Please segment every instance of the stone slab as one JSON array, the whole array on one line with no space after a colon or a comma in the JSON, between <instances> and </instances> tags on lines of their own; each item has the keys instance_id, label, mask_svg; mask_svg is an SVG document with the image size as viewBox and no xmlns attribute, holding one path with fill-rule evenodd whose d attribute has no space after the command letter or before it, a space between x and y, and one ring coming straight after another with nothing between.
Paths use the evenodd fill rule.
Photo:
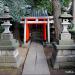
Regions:
<instances>
[{"instance_id":1,"label":"stone slab","mask_svg":"<svg viewBox=\"0 0 75 75\"><path fill-rule=\"evenodd\" d=\"M58 68L61 67L66 68L66 66L68 67L72 67L71 68L75 66L73 66L75 63L75 44L71 45L73 44L69 45L58 45L54 44L56 51L57 49L57 54L54 66L54 68Z\"/></svg>"},{"instance_id":2,"label":"stone slab","mask_svg":"<svg viewBox=\"0 0 75 75\"><path fill-rule=\"evenodd\" d=\"M64 56L67 55L71 55L72 53L72 51L70 50L63 50L63 54Z\"/></svg>"},{"instance_id":3,"label":"stone slab","mask_svg":"<svg viewBox=\"0 0 75 75\"><path fill-rule=\"evenodd\" d=\"M59 50L75 50L75 45L74 44L72 45L56 45L56 48Z\"/></svg>"},{"instance_id":4,"label":"stone slab","mask_svg":"<svg viewBox=\"0 0 75 75\"><path fill-rule=\"evenodd\" d=\"M36 43L31 43L31 44L28 55L27 56L26 62L25 62L23 71L22 75L50 75L49 69L48 66L45 55L43 49L42 45L40 45Z\"/></svg>"},{"instance_id":5,"label":"stone slab","mask_svg":"<svg viewBox=\"0 0 75 75\"><path fill-rule=\"evenodd\" d=\"M6 56L5 59L5 63L16 63L16 58L13 57L15 56Z\"/></svg>"},{"instance_id":6,"label":"stone slab","mask_svg":"<svg viewBox=\"0 0 75 75\"><path fill-rule=\"evenodd\" d=\"M0 63L6 62L5 61L5 56L0 56Z\"/></svg>"},{"instance_id":7,"label":"stone slab","mask_svg":"<svg viewBox=\"0 0 75 75\"><path fill-rule=\"evenodd\" d=\"M11 46L12 45L11 41L0 41L0 46L6 46L10 45Z\"/></svg>"},{"instance_id":8,"label":"stone slab","mask_svg":"<svg viewBox=\"0 0 75 75\"><path fill-rule=\"evenodd\" d=\"M65 62L63 63L59 63L59 66L64 68L71 67L69 68L74 67L75 67L75 62Z\"/></svg>"},{"instance_id":9,"label":"stone slab","mask_svg":"<svg viewBox=\"0 0 75 75\"><path fill-rule=\"evenodd\" d=\"M21 75L22 71L23 64L27 56L28 50L28 48L18 48L20 55L22 58L21 62L22 62L20 67L16 68L15 66L17 65L14 63L5 63L7 64L3 63L0 63L0 75ZM12 52L11 50L10 54ZM3 66L4 64L4 68Z\"/></svg>"},{"instance_id":10,"label":"stone slab","mask_svg":"<svg viewBox=\"0 0 75 75\"><path fill-rule=\"evenodd\" d=\"M2 51L2 50L6 51L4 50L13 51L15 50L15 47L11 46L0 46L0 50Z\"/></svg>"},{"instance_id":11,"label":"stone slab","mask_svg":"<svg viewBox=\"0 0 75 75\"><path fill-rule=\"evenodd\" d=\"M75 67L75 62L59 62L54 64L54 69L64 68L69 69L67 68Z\"/></svg>"},{"instance_id":12,"label":"stone slab","mask_svg":"<svg viewBox=\"0 0 75 75\"><path fill-rule=\"evenodd\" d=\"M72 55L75 55L75 50L72 50Z\"/></svg>"},{"instance_id":13,"label":"stone slab","mask_svg":"<svg viewBox=\"0 0 75 75\"><path fill-rule=\"evenodd\" d=\"M14 39L13 38L13 34L9 33L5 34L7 33L2 33L1 35L1 39L10 40Z\"/></svg>"},{"instance_id":14,"label":"stone slab","mask_svg":"<svg viewBox=\"0 0 75 75\"><path fill-rule=\"evenodd\" d=\"M65 33L61 33L61 40L71 40L71 34L69 33L63 32Z\"/></svg>"},{"instance_id":15,"label":"stone slab","mask_svg":"<svg viewBox=\"0 0 75 75\"><path fill-rule=\"evenodd\" d=\"M66 56L57 56L56 58L56 62L75 62L75 55L70 55Z\"/></svg>"},{"instance_id":16,"label":"stone slab","mask_svg":"<svg viewBox=\"0 0 75 75\"><path fill-rule=\"evenodd\" d=\"M57 55L60 56L64 55L63 54L63 50L58 50L58 51Z\"/></svg>"},{"instance_id":17,"label":"stone slab","mask_svg":"<svg viewBox=\"0 0 75 75\"><path fill-rule=\"evenodd\" d=\"M66 39L62 40L59 40L59 45L73 45L74 43L75 42L71 39L67 40Z\"/></svg>"},{"instance_id":18,"label":"stone slab","mask_svg":"<svg viewBox=\"0 0 75 75\"><path fill-rule=\"evenodd\" d=\"M4 68L0 68L0 75L21 75L21 71L19 69L15 68L6 68L8 69Z\"/></svg>"}]
</instances>

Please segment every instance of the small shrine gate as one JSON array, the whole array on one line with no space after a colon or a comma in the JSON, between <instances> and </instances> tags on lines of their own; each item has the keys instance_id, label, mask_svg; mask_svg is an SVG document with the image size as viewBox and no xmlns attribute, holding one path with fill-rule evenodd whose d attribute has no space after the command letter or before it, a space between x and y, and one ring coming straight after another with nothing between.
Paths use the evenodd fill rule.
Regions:
<instances>
[{"instance_id":1,"label":"small shrine gate","mask_svg":"<svg viewBox=\"0 0 75 75\"><path fill-rule=\"evenodd\" d=\"M21 18L21 22L24 26L24 44L28 42L30 39L30 28L28 28L32 25L36 25L37 23L38 26L42 25L42 35L43 33L42 38L45 43L48 39L48 43L50 43L50 23L54 23L53 18L53 16L49 16L47 17L31 17Z\"/></svg>"}]
</instances>

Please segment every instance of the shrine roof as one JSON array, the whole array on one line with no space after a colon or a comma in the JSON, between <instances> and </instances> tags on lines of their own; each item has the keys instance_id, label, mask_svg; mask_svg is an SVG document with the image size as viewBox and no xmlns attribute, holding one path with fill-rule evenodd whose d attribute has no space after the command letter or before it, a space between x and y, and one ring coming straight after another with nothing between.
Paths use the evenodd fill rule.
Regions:
<instances>
[{"instance_id":1,"label":"shrine roof","mask_svg":"<svg viewBox=\"0 0 75 75\"><path fill-rule=\"evenodd\" d=\"M39 17L42 16L40 17L47 16L48 16L48 14L47 10L43 9L37 10L34 9L34 11L33 9L30 16L35 17Z\"/></svg>"}]
</instances>

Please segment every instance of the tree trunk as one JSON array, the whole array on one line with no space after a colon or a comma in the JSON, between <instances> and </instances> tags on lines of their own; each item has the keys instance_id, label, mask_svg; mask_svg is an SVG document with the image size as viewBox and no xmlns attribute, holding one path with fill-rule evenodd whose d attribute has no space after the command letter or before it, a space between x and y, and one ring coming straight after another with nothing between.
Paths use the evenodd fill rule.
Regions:
<instances>
[{"instance_id":1,"label":"tree trunk","mask_svg":"<svg viewBox=\"0 0 75 75\"><path fill-rule=\"evenodd\" d=\"M73 22L75 28L75 0L71 0L73 1Z\"/></svg>"},{"instance_id":2,"label":"tree trunk","mask_svg":"<svg viewBox=\"0 0 75 75\"><path fill-rule=\"evenodd\" d=\"M55 40L58 41L60 36L61 30L61 26L59 17L61 14L61 10L60 1L58 0L52 0L53 5L53 9L54 21L55 30L56 38Z\"/></svg>"}]
</instances>

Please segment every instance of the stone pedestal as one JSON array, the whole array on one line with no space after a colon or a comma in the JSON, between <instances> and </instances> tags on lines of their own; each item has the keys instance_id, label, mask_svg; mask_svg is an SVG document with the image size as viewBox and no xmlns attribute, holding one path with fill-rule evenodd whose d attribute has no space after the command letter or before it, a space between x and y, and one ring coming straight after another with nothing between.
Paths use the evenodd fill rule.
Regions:
<instances>
[{"instance_id":1,"label":"stone pedestal","mask_svg":"<svg viewBox=\"0 0 75 75\"><path fill-rule=\"evenodd\" d=\"M60 68L70 68L75 67L75 45L56 45L57 49L57 54L54 66L55 69Z\"/></svg>"},{"instance_id":2,"label":"stone pedestal","mask_svg":"<svg viewBox=\"0 0 75 75\"><path fill-rule=\"evenodd\" d=\"M57 45L55 44L57 50L57 54L54 66L55 69L60 68L70 68L75 67L75 44L73 40L71 39L71 35L68 31L68 29L67 29L69 24L70 24L68 21L68 19L63 19L63 24L62 22L63 28L63 30L61 34L61 40L59 40L59 45Z\"/></svg>"},{"instance_id":3,"label":"stone pedestal","mask_svg":"<svg viewBox=\"0 0 75 75\"><path fill-rule=\"evenodd\" d=\"M19 53L17 49L15 48L18 47L18 44L16 40L14 38L13 40L13 35L11 33L7 33L6 35L6 33L2 33L0 41L0 66L9 67L19 67L21 63L21 56L20 58Z\"/></svg>"},{"instance_id":4,"label":"stone pedestal","mask_svg":"<svg viewBox=\"0 0 75 75\"><path fill-rule=\"evenodd\" d=\"M73 40L68 38L67 38L63 40L61 40L59 41L59 45L56 45L57 53L56 60L55 61L54 68L70 68L75 67L75 45ZM65 35L64 33L65 37L69 36L69 34ZM63 36L63 38L64 38L64 37Z\"/></svg>"}]
</instances>

